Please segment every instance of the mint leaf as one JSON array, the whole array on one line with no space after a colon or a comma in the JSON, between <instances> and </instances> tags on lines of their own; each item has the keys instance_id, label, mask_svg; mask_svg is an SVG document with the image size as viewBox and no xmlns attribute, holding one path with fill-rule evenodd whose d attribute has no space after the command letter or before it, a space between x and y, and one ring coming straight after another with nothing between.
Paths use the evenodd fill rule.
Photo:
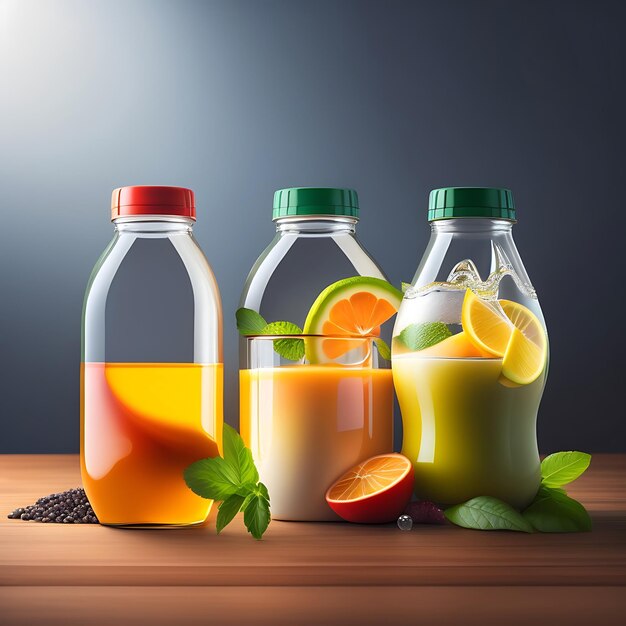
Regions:
<instances>
[{"instance_id":1,"label":"mint leaf","mask_svg":"<svg viewBox=\"0 0 626 626\"><path fill-rule=\"evenodd\" d=\"M444 512L447 519L454 524L467 528L481 530L508 530L532 533L533 529L530 523L516 510L508 504L496 498L488 496L481 496L472 499L465 503L448 508Z\"/></svg>"},{"instance_id":2,"label":"mint leaf","mask_svg":"<svg viewBox=\"0 0 626 626\"><path fill-rule=\"evenodd\" d=\"M224 457L218 457L202 459L188 466L184 472L185 482L194 493L205 498L220 501L216 523L216 528L218 534L228 525L239 511L244 510L244 522L249 531L256 539L260 539L270 523L269 502L269 494L265 484L258 482L259 475L251 453L236 430L225 424L223 434Z\"/></svg>"},{"instance_id":3,"label":"mint leaf","mask_svg":"<svg viewBox=\"0 0 626 626\"><path fill-rule=\"evenodd\" d=\"M218 508L218 512L216 522L217 535L233 520L236 514L240 511L245 498L244 496L237 494L233 494L221 503Z\"/></svg>"},{"instance_id":4,"label":"mint leaf","mask_svg":"<svg viewBox=\"0 0 626 626\"><path fill-rule=\"evenodd\" d=\"M297 338L287 338L285 339L278 339L274 341L274 350L283 358L294 361L298 361L304 357L305 351L304 340ZM290 322L282 321L278 321L267 324L262 330L262 334L269 335L295 335L302 334L302 329L298 326Z\"/></svg>"},{"instance_id":5,"label":"mint leaf","mask_svg":"<svg viewBox=\"0 0 626 626\"><path fill-rule=\"evenodd\" d=\"M262 330L267 324L266 320L257 312L251 309L241 307L237 310L235 315L236 315L237 328L240 334L245 335L253 335L262 334Z\"/></svg>"},{"instance_id":6,"label":"mint leaf","mask_svg":"<svg viewBox=\"0 0 626 626\"><path fill-rule=\"evenodd\" d=\"M260 334L269 335L298 335L304 333L300 327L293 323L285 321L276 321L265 325Z\"/></svg>"},{"instance_id":7,"label":"mint leaf","mask_svg":"<svg viewBox=\"0 0 626 626\"><path fill-rule=\"evenodd\" d=\"M269 525L270 519L270 515L269 500L266 498L267 488L260 482L255 491L247 496L242 506L244 511L244 522L248 530L256 540L260 540Z\"/></svg>"},{"instance_id":8,"label":"mint leaf","mask_svg":"<svg viewBox=\"0 0 626 626\"><path fill-rule=\"evenodd\" d=\"M381 357L386 360L391 360L391 351L387 343L381 338L377 338L375 341L378 351Z\"/></svg>"},{"instance_id":9,"label":"mint leaf","mask_svg":"<svg viewBox=\"0 0 626 626\"><path fill-rule=\"evenodd\" d=\"M237 476L231 465L227 463L224 459L219 457L202 459L193 463L185 469L184 474L185 481L188 487L195 493L203 498L221 501L236 493L240 485Z\"/></svg>"},{"instance_id":10,"label":"mint leaf","mask_svg":"<svg viewBox=\"0 0 626 626\"><path fill-rule=\"evenodd\" d=\"M258 472L253 460L251 451L245 445L242 438L236 430L227 424L224 424L223 436L224 458L225 463L230 467L234 478L233 482L238 488L248 483L256 484L259 479Z\"/></svg>"},{"instance_id":11,"label":"mint leaf","mask_svg":"<svg viewBox=\"0 0 626 626\"><path fill-rule=\"evenodd\" d=\"M560 487L573 481L583 474L589 466L591 459L591 455L582 452L572 451L559 452L549 455L542 461L541 466L542 484L548 487Z\"/></svg>"},{"instance_id":12,"label":"mint leaf","mask_svg":"<svg viewBox=\"0 0 626 626\"><path fill-rule=\"evenodd\" d=\"M523 517L537 530L543 532L579 532L590 531L592 526L591 518L582 504L566 495L562 490L542 486L533 502L523 513Z\"/></svg>"},{"instance_id":13,"label":"mint leaf","mask_svg":"<svg viewBox=\"0 0 626 626\"><path fill-rule=\"evenodd\" d=\"M257 489L259 494L266 499L269 504L270 500L269 493L266 486L261 482L260 481L257 485Z\"/></svg>"},{"instance_id":14,"label":"mint leaf","mask_svg":"<svg viewBox=\"0 0 626 626\"><path fill-rule=\"evenodd\" d=\"M403 329L396 338L408 348L413 351L423 350L436 344L453 335L444 322L423 322L425 323L412 324Z\"/></svg>"}]
</instances>

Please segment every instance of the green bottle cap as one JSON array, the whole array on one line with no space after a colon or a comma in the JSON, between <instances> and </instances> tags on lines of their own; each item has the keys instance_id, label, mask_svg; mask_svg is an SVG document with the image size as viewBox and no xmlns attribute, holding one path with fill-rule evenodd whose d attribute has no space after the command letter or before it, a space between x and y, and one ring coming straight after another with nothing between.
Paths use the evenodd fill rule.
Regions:
<instances>
[{"instance_id":1,"label":"green bottle cap","mask_svg":"<svg viewBox=\"0 0 626 626\"><path fill-rule=\"evenodd\" d=\"M449 187L432 190L429 197L428 221L457 218L483 218L502 219L516 221L516 212L511 190L499 188L465 187Z\"/></svg>"},{"instance_id":2,"label":"green bottle cap","mask_svg":"<svg viewBox=\"0 0 626 626\"><path fill-rule=\"evenodd\" d=\"M354 189L332 188L296 187L277 190L274 195L273 210L273 220L285 217L300 216L347 216L358 218L359 214L358 196Z\"/></svg>"}]
</instances>

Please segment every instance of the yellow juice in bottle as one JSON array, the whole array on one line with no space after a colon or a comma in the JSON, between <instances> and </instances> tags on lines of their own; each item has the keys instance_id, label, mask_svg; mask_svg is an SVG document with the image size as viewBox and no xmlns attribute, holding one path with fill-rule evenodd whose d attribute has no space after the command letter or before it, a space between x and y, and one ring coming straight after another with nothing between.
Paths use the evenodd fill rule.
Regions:
<instances>
[{"instance_id":1,"label":"yellow juice in bottle","mask_svg":"<svg viewBox=\"0 0 626 626\"><path fill-rule=\"evenodd\" d=\"M202 523L208 515L212 502L196 495L187 488L183 476L184 469L191 463L199 459L218 455L222 436L222 364L162 363L88 363L82 365L83 393L81 404L81 469L84 488L101 523L131 525L184 525Z\"/></svg>"},{"instance_id":2,"label":"yellow juice in bottle","mask_svg":"<svg viewBox=\"0 0 626 626\"><path fill-rule=\"evenodd\" d=\"M273 518L289 520L334 521L339 519L325 501L326 490L343 473L356 464L372 456L391 451L393 446L393 396L392 375L389 369L324 365L296 365L292 366L240 370L240 418L241 434L247 446L251 448L261 479L267 485L271 498L271 509Z\"/></svg>"},{"instance_id":3,"label":"yellow juice in bottle","mask_svg":"<svg viewBox=\"0 0 626 626\"><path fill-rule=\"evenodd\" d=\"M540 466L535 432L537 413L545 381L545 372L529 385L511 386L502 377L502 358L446 358L421 356L417 353L398 354L393 361L393 375L403 420L403 454L413 461L415 469L415 490L418 497L444 504L460 503L477 496L486 495L497 497L519 508L529 505L537 491L540 479Z\"/></svg>"}]
</instances>

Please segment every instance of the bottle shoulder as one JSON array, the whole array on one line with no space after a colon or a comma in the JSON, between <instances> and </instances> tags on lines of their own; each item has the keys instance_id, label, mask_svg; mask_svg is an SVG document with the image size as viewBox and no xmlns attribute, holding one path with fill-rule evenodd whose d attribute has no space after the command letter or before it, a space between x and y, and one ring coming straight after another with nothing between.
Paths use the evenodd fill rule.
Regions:
<instances>
[{"instance_id":1,"label":"bottle shoulder","mask_svg":"<svg viewBox=\"0 0 626 626\"><path fill-rule=\"evenodd\" d=\"M241 295L240 306L256 310L261 313L285 319L289 309L295 322L300 323L317 295L327 286L340 279L357 275L364 275L385 278L383 272L354 236L341 234L323 237L300 237L292 235L277 236L258 258L248 276Z\"/></svg>"}]
</instances>

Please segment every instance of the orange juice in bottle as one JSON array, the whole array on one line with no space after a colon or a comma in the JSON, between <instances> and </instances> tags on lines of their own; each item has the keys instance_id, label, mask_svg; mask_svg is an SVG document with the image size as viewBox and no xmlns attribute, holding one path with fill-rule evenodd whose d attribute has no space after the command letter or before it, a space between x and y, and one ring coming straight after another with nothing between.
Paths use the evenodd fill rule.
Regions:
<instances>
[{"instance_id":1,"label":"orange juice in bottle","mask_svg":"<svg viewBox=\"0 0 626 626\"><path fill-rule=\"evenodd\" d=\"M102 524L129 526L177 526L204 523L213 503L192 493L185 484L182 471L194 461L219 454L223 421L222 402L221 303L216 283L206 259L191 234L196 210L192 191L173 187L127 187L114 191L112 208L115 236L94 269L87 288L83 314L83 361L81 371L81 469L84 487L95 512Z\"/></svg>"}]
</instances>

